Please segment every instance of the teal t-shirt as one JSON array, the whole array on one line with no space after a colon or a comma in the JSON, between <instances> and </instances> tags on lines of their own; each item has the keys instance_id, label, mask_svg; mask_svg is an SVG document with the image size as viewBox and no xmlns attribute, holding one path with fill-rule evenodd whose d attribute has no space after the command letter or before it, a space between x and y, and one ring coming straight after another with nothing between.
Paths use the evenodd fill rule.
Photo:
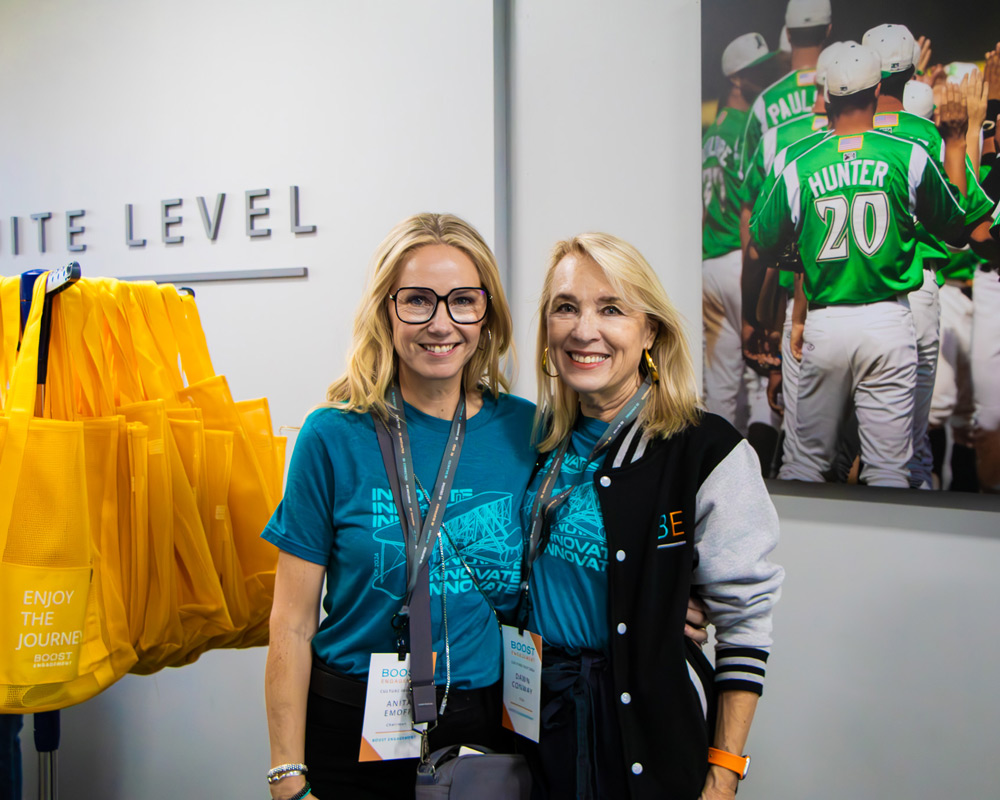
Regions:
<instances>
[{"instance_id":1,"label":"teal t-shirt","mask_svg":"<svg viewBox=\"0 0 1000 800\"><path fill-rule=\"evenodd\" d=\"M570 485L575 487L569 496L556 510L550 524L547 546L533 567L530 586L532 607L529 628L540 634L546 643L574 652L582 648L606 651L608 643L608 623L607 538L593 476L603 463L606 451L588 463L590 452L608 426L607 422L581 415L578 419L553 492L555 496ZM525 495L522 513L524 530L530 530L530 511L542 477L540 472Z\"/></svg>"},{"instance_id":2,"label":"teal t-shirt","mask_svg":"<svg viewBox=\"0 0 1000 800\"><path fill-rule=\"evenodd\" d=\"M316 653L334 669L353 677L366 679L372 652L395 652L396 644L391 620L402 604L406 580L406 557L401 529L370 415L321 408L311 413L300 431L292 455L284 497L261 536L286 552L328 568L323 606L326 614L312 643ZM537 456L529 442L534 410L532 402L502 394L498 400L484 395L482 409L470 418L444 519L444 531L430 558L431 613L438 681L445 681L443 600L446 604L453 687L462 689L487 687L500 679L502 644L496 618L470 577L466 565L500 614L510 616L518 600L523 535L518 511ZM405 411L416 475L426 490L432 492L452 421L431 417L406 404ZM421 492L421 509L428 505Z\"/></svg>"}]
</instances>

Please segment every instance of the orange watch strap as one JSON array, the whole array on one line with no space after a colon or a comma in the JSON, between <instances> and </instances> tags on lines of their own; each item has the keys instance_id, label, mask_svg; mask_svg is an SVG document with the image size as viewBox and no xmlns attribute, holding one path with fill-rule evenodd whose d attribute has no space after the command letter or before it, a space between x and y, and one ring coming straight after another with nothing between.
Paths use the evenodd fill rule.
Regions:
<instances>
[{"instance_id":1,"label":"orange watch strap","mask_svg":"<svg viewBox=\"0 0 1000 800\"><path fill-rule=\"evenodd\" d=\"M746 777L750 760L749 756L739 756L729 752L712 747L708 748L708 763L721 766L734 772L739 776L740 780Z\"/></svg>"}]
</instances>

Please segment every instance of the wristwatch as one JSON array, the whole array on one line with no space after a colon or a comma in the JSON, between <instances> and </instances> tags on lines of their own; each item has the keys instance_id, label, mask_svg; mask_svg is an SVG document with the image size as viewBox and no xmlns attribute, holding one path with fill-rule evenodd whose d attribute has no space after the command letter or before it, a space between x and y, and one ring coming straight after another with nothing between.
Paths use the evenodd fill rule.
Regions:
<instances>
[{"instance_id":1,"label":"wristwatch","mask_svg":"<svg viewBox=\"0 0 1000 800\"><path fill-rule=\"evenodd\" d=\"M750 755L739 756L729 752L711 747L708 750L708 763L721 766L734 772L738 775L740 780L744 779L748 773L750 762Z\"/></svg>"}]
</instances>

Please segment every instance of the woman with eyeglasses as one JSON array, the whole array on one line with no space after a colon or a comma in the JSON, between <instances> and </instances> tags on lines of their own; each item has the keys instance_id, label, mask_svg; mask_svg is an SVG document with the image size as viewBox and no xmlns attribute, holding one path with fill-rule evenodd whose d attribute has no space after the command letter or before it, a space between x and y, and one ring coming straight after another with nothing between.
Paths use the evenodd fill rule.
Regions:
<instances>
[{"instance_id":1,"label":"woman with eyeglasses","mask_svg":"<svg viewBox=\"0 0 1000 800\"><path fill-rule=\"evenodd\" d=\"M303 797L308 790L322 798L401 798L414 796L415 759L358 762L371 654L393 654L407 646L406 615L399 613L410 592L413 557L403 533L397 495L413 490L423 516L415 526L422 536L430 497L443 509L443 524L435 528L425 551L438 702L442 711L429 735L429 750L463 741L509 751L509 741L501 726L501 641L496 616L510 614L517 600L522 539L518 508L536 458L530 443L533 404L510 395L501 364L511 347L511 319L494 257L480 235L468 223L448 214L419 214L396 225L376 251L370 279L354 321L353 347L346 372L329 387L326 406L310 413L297 437L283 500L262 535L280 548L266 671L266 694L272 767L268 777L272 798ZM396 442L399 489L394 495L375 428L383 423ZM324 580L323 622L318 622Z\"/></svg>"},{"instance_id":2,"label":"woman with eyeglasses","mask_svg":"<svg viewBox=\"0 0 1000 800\"><path fill-rule=\"evenodd\" d=\"M771 612L784 572L768 559L778 536L777 519L752 448L723 418L699 410L693 366L680 319L651 267L634 247L613 236L592 232L558 243L552 252L539 304L538 365L538 428L543 461L524 499L524 525L529 532L522 621L543 639L541 734L532 758L538 796L547 800L653 799L730 800L747 767L744 746L761 688L771 640ZM684 618L693 587L702 598L716 629L716 670L684 635Z\"/></svg>"}]
</instances>

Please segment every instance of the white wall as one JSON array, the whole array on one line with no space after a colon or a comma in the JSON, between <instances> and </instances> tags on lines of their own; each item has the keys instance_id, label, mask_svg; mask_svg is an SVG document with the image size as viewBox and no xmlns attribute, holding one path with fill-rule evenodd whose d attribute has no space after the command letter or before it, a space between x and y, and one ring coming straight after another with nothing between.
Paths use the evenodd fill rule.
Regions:
<instances>
[{"instance_id":1,"label":"white wall","mask_svg":"<svg viewBox=\"0 0 1000 800\"><path fill-rule=\"evenodd\" d=\"M808 798L812 800L842 800L846 798L911 798L915 800L996 796L1000 773L990 734L1000 711L994 684L1000 648L995 632L1000 606L996 589L1000 555L1000 527L997 509L964 511L885 502L860 502L781 495L774 497L782 524L782 540L774 557L787 569L784 593L775 615L775 644L768 667L768 680L747 749L754 755L753 776L740 791L739 798ZM874 493L881 500L898 499L899 492ZM972 498L969 505L991 507Z\"/></svg>"},{"instance_id":2,"label":"white wall","mask_svg":"<svg viewBox=\"0 0 1000 800\"><path fill-rule=\"evenodd\" d=\"M0 92L9 110L0 137L0 273L18 272L40 263L27 225L22 231L23 256L9 256L8 216L86 207L88 251L78 256L86 271L113 274L308 265L309 281L199 285L198 299L215 359L240 397L267 394L278 424L295 424L341 367L351 316L369 254L393 221L419 208L448 208L466 216L503 249L506 204L495 174L493 10L491 2L213 2L154 5L96 1L8 2L0 6ZM1000 775L989 750L998 709L992 687L1000 542L997 512L782 495L775 498L784 529L777 558L789 571L767 685L752 733L753 773L738 795L742 798L992 797ZM533 394L534 307L547 250L556 239L587 229L606 229L635 243L655 266L697 335L699 315L698 120L699 6L694 0L519 1L511 8L510 203L511 292L521 351L520 392ZM263 650L208 652L197 664L149 677L128 677L101 696L63 714L61 769L63 797L261 796L268 756L262 694ZM264 186L273 189L272 241L248 241L242 232L242 191ZM184 245L167 248L158 242L158 200L184 196ZM205 242L193 197L230 192L218 242ZM301 185L303 222L319 224L317 235L295 238L287 230L282 204L290 183ZM149 243L144 252L124 248L120 216L130 200ZM25 743L28 797L34 796L30 732Z\"/></svg>"},{"instance_id":3,"label":"white wall","mask_svg":"<svg viewBox=\"0 0 1000 800\"><path fill-rule=\"evenodd\" d=\"M547 2L514 2L511 32L511 147L512 291L515 297L515 326L522 365L517 387L524 396L534 397L535 308L549 252L555 241L586 231L605 231L634 243L658 273L673 300L687 318L696 354L700 351L700 210L689 198L697 196L701 168L694 154L700 152L700 85L697 72L700 61L700 6L696 0L635 0L618 4L595 0L554 0Z\"/></svg>"}]
</instances>

